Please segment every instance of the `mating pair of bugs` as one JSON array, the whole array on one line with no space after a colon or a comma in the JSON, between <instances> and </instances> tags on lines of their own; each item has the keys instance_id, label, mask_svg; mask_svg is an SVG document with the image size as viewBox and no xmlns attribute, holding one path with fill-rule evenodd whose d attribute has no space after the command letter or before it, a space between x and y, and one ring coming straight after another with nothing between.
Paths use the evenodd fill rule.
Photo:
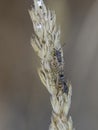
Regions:
<instances>
[{"instance_id":1,"label":"mating pair of bugs","mask_svg":"<svg viewBox=\"0 0 98 130\"><path fill-rule=\"evenodd\" d=\"M56 83L58 87L62 89L63 93L69 94L68 93L68 87L65 81L64 72L64 70L62 68L64 67L59 67L63 65L61 64L65 64L63 62L63 58L61 53L61 49L58 50L54 49L54 51L53 58L54 56L57 61L57 63L55 67L57 75L57 79ZM57 65L58 63L59 65L59 66ZM55 62L55 61L54 60L54 62Z\"/></svg>"}]
</instances>

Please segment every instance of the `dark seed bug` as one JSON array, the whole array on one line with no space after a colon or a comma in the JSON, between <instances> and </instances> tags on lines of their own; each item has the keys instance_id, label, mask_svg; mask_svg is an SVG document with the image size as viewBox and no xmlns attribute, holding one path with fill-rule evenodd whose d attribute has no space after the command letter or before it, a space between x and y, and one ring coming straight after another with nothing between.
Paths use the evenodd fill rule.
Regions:
<instances>
[{"instance_id":1,"label":"dark seed bug","mask_svg":"<svg viewBox=\"0 0 98 130\"><path fill-rule=\"evenodd\" d=\"M62 61L61 51L59 50L54 49L54 56L56 56L59 63L63 62Z\"/></svg>"},{"instance_id":2,"label":"dark seed bug","mask_svg":"<svg viewBox=\"0 0 98 130\"><path fill-rule=\"evenodd\" d=\"M68 90L69 92L68 87L65 81L64 74L62 72L60 75L59 73L59 77L58 81L60 82L58 82L62 89L62 92L68 94Z\"/></svg>"}]
</instances>

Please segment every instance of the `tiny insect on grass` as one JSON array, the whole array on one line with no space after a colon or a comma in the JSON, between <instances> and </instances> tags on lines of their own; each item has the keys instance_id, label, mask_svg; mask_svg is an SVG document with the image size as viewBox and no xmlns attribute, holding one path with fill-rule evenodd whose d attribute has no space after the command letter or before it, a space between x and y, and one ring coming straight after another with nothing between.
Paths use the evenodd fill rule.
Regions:
<instances>
[{"instance_id":1,"label":"tiny insect on grass","mask_svg":"<svg viewBox=\"0 0 98 130\"><path fill-rule=\"evenodd\" d=\"M61 52L59 50L55 50L55 56L57 56L57 59L60 64L62 61Z\"/></svg>"}]
</instances>

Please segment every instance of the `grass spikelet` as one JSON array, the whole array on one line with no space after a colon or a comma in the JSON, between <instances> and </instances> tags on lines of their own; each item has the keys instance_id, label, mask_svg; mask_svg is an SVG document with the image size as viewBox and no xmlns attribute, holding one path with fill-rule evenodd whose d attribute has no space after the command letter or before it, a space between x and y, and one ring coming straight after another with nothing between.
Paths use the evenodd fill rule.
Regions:
<instances>
[{"instance_id":1,"label":"grass spikelet","mask_svg":"<svg viewBox=\"0 0 98 130\"><path fill-rule=\"evenodd\" d=\"M51 102L53 110L52 113L51 119L51 123L49 129L50 130L73 130L73 123L71 117L67 118L71 102L72 88L70 83L66 81L65 82L64 71L64 65L63 50L60 41L60 30L56 25L56 15L54 11L49 11L51 10L47 9L43 1L44 0L34 0L34 5L30 11L29 9L29 13L33 24L35 35L31 40L31 42L32 46L40 59L41 66L38 69L38 73L40 78L42 82L49 92L51 96Z\"/></svg>"}]
</instances>

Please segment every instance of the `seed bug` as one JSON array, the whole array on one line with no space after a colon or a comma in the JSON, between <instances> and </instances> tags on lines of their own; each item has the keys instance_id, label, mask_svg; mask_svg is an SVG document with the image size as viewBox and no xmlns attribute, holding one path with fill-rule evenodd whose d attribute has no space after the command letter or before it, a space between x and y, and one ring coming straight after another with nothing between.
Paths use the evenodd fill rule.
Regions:
<instances>
[{"instance_id":1,"label":"seed bug","mask_svg":"<svg viewBox=\"0 0 98 130\"><path fill-rule=\"evenodd\" d=\"M58 83L60 87L62 90L62 92L68 94L68 87L66 83L64 78L64 74L62 72L60 75L59 73L58 79Z\"/></svg>"},{"instance_id":2,"label":"seed bug","mask_svg":"<svg viewBox=\"0 0 98 130\"><path fill-rule=\"evenodd\" d=\"M61 51L60 50L56 50L55 48L54 52L54 56L56 56L59 63L63 62L62 61Z\"/></svg>"}]
</instances>

